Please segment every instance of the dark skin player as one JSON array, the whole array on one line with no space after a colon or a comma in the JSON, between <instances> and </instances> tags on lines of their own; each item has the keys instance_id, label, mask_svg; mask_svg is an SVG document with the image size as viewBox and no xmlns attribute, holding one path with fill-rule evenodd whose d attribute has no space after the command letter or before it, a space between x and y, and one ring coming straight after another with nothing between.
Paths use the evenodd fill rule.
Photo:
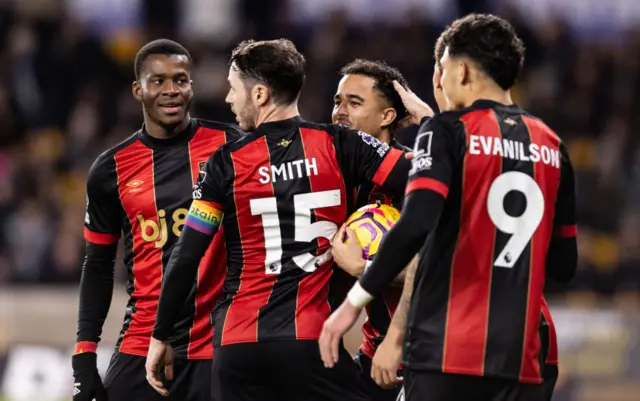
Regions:
<instances>
[{"instance_id":1,"label":"dark skin player","mask_svg":"<svg viewBox=\"0 0 640 401\"><path fill-rule=\"evenodd\" d=\"M169 139L182 132L188 125L190 121L189 109L193 95L192 83L190 75L191 62L186 55L174 55L150 54L145 60L137 80L132 83L132 94L143 106L144 123L149 136L160 139ZM74 356L74 366L78 366L77 372L89 371L95 372L92 380L88 379L79 380L84 386L80 393L74 396L74 400L105 400L104 387L95 367L95 352L85 352ZM110 293L103 298L108 298L107 309L103 311L106 318L113 288L113 280L111 286L103 289ZM167 378L171 379L173 375L172 366L167 366ZM90 370L85 369L86 365L90 365ZM92 294L100 299L100 294Z\"/></svg>"},{"instance_id":2,"label":"dark skin player","mask_svg":"<svg viewBox=\"0 0 640 401\"><path fill-rule=\"evenodd\" d=\"M142 103L145 125L148 133L155 138L163 139L170 138L183 131L188 125L190 120L189 109L193 94L192 82L190 78L190 60L184 55L158 55L148 55L141 77L132 84L132 92L135 98Z\"/></svg>"}]
</instances>

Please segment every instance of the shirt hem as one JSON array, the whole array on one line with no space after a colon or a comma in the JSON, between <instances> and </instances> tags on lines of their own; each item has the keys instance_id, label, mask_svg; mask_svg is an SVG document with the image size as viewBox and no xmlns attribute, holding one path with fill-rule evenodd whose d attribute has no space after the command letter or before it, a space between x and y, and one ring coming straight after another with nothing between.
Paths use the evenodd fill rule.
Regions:
<instances>
[{"instance_id":1,"label":"shirt hem","mask_svg":"<svg viewBox=\"0 0 640 401\"><path fill-rule=\"evenodd\" d=\"M540 384L543 382L543 378L519 377L511 375L499 374L487 372L483 374L479 374L475 371L464 369L444 369L440 366L436 367L422 363L412 363L408 361L403 361L403 367L413 370L442 373L449 374L466 375L502 379L516 381L520 383L531 384Z\"/></svg>"}]
</instances>

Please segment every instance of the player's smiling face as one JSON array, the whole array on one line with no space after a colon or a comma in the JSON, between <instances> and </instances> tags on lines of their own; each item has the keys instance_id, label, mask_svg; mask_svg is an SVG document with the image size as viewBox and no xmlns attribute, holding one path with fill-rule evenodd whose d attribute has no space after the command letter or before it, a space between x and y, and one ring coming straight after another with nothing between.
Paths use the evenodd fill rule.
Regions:
<instances>
[{"instance_id":1,"label":"player's smiling face","mask_svg":"<svg viewBox=\"0 0 640 401\"><path fill-rule=\"evenodd\" d=\"M255 130L256 126L256 121L257 111L250 99L250 89L242 78L240 72L234 64L232 64L229 70L228 83L229 81L230 88L225 100L231 107L232 112L236 115L236 121L242 131L249 132Z\"/></svg>"},{"instance_id":2,"label":"player's smiling face","mask_svg":"<svg viewBox=\"0 0 640 401\"><path fill-rule=\"evenodd\" d=\"M389 124L388 115L389 110L393 110L392 122L395 117L395 110L388 107L382 95L374 88L375 80L371 77L360 75L348 75L343 77L339 83L334 99L334 105L332 115L332 122L345 125L350 128L363 131L375 137L379 136L383 127Z\"/></svg>"},{"instance_id":3,"label":"player's smiling face","mask_svg":"<svg viewBox=\"0 0 640 401\"><path fill-rule=\"evenodd\" d=\"M190 61L185 55L149 55L145 62L138 86L133 88L136 96L142 102L148 116L155 121L166 126L178 125L186 118L193 93L190 75Z\"/></svg>"}]
</instances>

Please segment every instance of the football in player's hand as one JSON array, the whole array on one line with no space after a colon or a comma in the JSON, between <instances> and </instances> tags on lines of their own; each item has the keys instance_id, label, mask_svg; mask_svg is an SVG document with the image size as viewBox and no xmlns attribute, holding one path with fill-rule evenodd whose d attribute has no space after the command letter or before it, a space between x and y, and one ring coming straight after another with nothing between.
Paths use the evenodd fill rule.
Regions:
<instances>
[{"instance_id":1,"label":"football in player's hand","mask_svg":"<svg viewBox=\"0 0 640 401\"><path fill-rule=\"evenodd\" d=\"M350 216L346 222L347 227L354 231L358 242L363 250L363 258L367 260L372 260L379 248L382 238L386 233L398 220L400 216L400 212L392 206L381 204L364 205ZM344 238L343 240L348 243L348 238Z\"/></svg>"}]
</instances>

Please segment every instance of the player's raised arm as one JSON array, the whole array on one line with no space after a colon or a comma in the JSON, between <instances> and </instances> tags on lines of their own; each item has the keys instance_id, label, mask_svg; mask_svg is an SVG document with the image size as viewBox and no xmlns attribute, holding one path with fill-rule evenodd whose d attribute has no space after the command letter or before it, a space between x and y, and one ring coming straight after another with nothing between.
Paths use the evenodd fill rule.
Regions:
<instances>
[{"instance_id":1,"label":"player's raised arm","mask_svg":"<svg viewBox=\"0 0 640 401\"><path fill-rule=\"evenodd\" d=\"M362 131L339 128L336 133L334 141L343 173L351 184L358 185L367 182L371 182L382 187L392 196L402 196L406 182L406 175L410 168L410 162L403 157L403 151L393 148L370 135Z\"/></svg>"},{"instance_id":2,"label":"player's raised arm","mask_svg":"<svg viewBox=\"0 0 640 401\"><path fill-rule=\"evenodd\" d=\"M193 201L189 211L180 237L170 257L163 281L155 326L153 332L153 338L162 341L168 341L179 313L197 277L197 268L221 222L223 211L223 200L226 180L224 172L222 151L218 150L209 159L201 172L196 185L193 189Z\"/></svg>"},{"instance_id":3,"label":"player's raised arm","mask_svg":"<svg viewBox=\"0 0 640 401\"><path fill-rule=\"evenodd\" d=\"M547 276L552 278L560 282L565 283L571 280L575 274L578 259L577 242L575 186L575 177L573 168L566 147L562 144L560 145L561 161L561 175L555 207L554 224L554 234L551 240L546 260L546 268Z\"/></svg>"},{"instance_id":4,"label":"player's raised arm","mask_svg":"<svg viewBox=\"0 0 640 401\"><path fill-rule=\"evenodd\" d=\"M97 371L96 358L97 345L100 340L103 326L111 303L114 283L114 269L117 245L120 234L121 210L117 192L117 183L113 173L112 158L103 155L92 165L87 182L87 206L85 218L84 235L86 242L86 255L83 263L80 289L77 340L74 355L72 359L75 381L74 401L83 401L103 397L104 389Z\"/></svg>"},{"instance_id":5,"label":"player's raised arm","mask_svg":"<svg viewBox=\"0 0 640 401\"><path fill-rule=\"evenodd\" d=\"M371 266L356 285L349 298L355 306L366 304L372 296L379 294L385 287L409 262L424 243L429 233L436 225L448 194L456 152L456 146L451 128L444 124L436 117L425 122L420 128L414 149L414 157L406 189L405 205L398 223L389 231L382 241L381 248Z\"/></svg>"}]
</instances>

